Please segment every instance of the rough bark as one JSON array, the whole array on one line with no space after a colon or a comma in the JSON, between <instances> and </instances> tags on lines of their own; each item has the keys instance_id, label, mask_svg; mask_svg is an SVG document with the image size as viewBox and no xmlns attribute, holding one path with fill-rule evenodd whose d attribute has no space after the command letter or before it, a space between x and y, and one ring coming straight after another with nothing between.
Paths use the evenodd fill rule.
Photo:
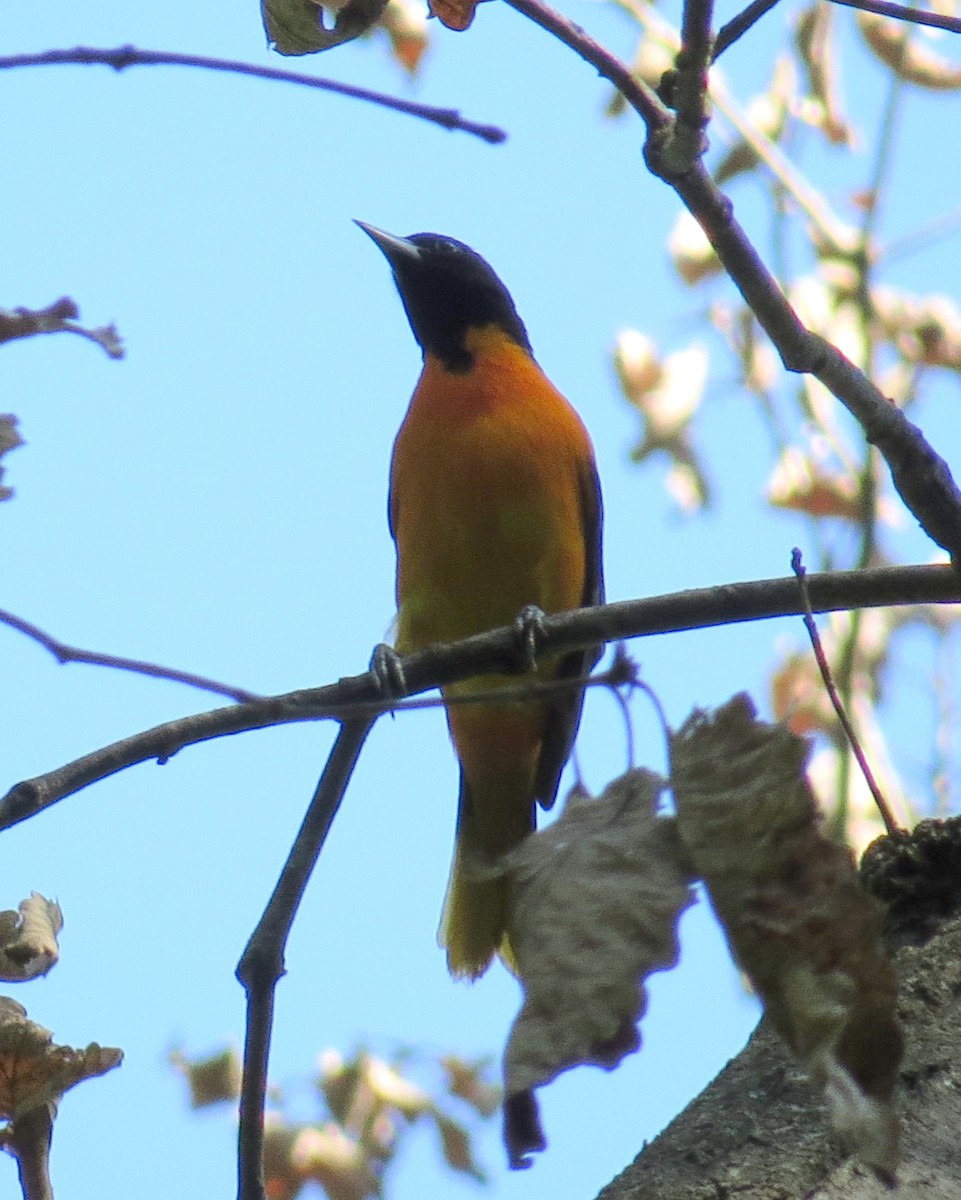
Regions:
<instances>
[{"instance_id":1,"label":"rough bark","mask_svg":"<svg viewBox=\"0 0 961 1200\"><path fill-rule=\"evenodd\" d=\"M899 978L899 1015L907 1042L901 1070L898 1105L902 1124L902 1158L894 1191L870 1170L847 1158L830 1128L826 1106L775 1033L763 1021L745 1048L628 1168L601 1192L599 1200L888 1200L898 1195L915 1200L950 1200L961 1195L961 914L958 910L961 869L961 824L954 822L925 822L913 833L880 840L866 858L863 872L869 888L889 905L891 942Z\"/></svg>"}]
</instances>

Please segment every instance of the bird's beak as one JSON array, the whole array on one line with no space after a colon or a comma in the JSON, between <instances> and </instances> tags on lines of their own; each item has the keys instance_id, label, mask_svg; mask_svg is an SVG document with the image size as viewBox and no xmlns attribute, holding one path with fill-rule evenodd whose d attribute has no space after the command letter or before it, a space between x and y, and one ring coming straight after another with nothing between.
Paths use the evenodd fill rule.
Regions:
<instances>
[{"instance_id":1,"label":"bird's beak","mask_svg":"<svg viewBox=\"0 0 961 1200\"><path fill-rule=\"evenodd\" d=\"M392 266L398 266L405 262L413 262L421 259L421 249L408 239L396 236L359 220L355 220L356 224L371 238L384 254Z\"/></svg>"}]
</instances>

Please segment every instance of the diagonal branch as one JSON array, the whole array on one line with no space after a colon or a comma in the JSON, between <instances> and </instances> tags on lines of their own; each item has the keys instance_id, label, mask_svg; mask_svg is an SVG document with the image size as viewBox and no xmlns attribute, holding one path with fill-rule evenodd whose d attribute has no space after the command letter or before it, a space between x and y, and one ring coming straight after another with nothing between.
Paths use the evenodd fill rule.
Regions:
<instances>
[{"instance_id":1,"label":"diagonal branch","mask_svg":"<svg viewBox=\"0 0 961 1200\"><path fill-rule=\"evenodd\" d=\"M376 715L386 709L378 675L370 671L323 687L306 689L222 708L165 723L93 752L44 775L16 784L0 801L0 831L27 819L75 792L135 764L151 760L162 763L184 747L215 738L286 723ZM545 617L538 652L546 656L613 641L799 614L803 611L794 577L733 584L605 605ZM961 576L950 566L939 565L822 573L808 577L810 608L816 613L856 608L961 602ZM401 660L408 695L475 676L516 670L516 630L506 627L448 645L436 645Z\"/></svg>"},{"instance_id":2,"label":"diagonal branch","mask_svg":"<svg viewBox=\"0 0 961 1200\"><path fill-rule=\"evenodd\" d=\"M325 78L237 61L190 54L145 50L127 45L111 49L82 47L0 57L0 69L33 66L72 64L87 65L93 64L108 65L118 72L133 65L175 65L239 74L276 81L292 83L362 100L431 122L449 130L466 132L494 144L506 141L507 134L495 126L479 124L462 118L456 110L426 105Z\"/></svg>"},{"instance_id":3,"label":"diagonal branch","mask_svg":"<svg viewBox=\"0 0 961 1200\"><path fill-rule=\"evenodd\" d=\"M275 987L284 972L284 951L297 910L374 719L365 717L343 723L308 809L270 899L240 959L236 973L247 994L247 1010L243 1081L240 1098L240 1120L238 1140L238 1200L262 1200L265 1194L263 1167L263 1122Z\"/></svg>"},{"instance_id":4,"label":"diagonal branch","mask_svg":"<svg viewBox=\"0 0 961 1200\"><path fill-rule=\"evenodd\" d=\"M961 19L937 12L914 8L884 0L831 0L834 3L909 23L932 27L956 33L961 33Z\"/></svg>"},{"instance_id":5,"label":"diagonal branch","mask_svg":"<svg viewBox=\"0 0 961 1200\"><path fill-rule=\"evenodd\" d=\"M74 647L60 641L33 624L5 610L0 609L0 623L17 630L38 643L50 652L61 665L72 662L100 666L172 681L219 694L241 702L253 701L260 698L254 692L192 673L140 660Z\"/></svg>"},{"instance_id":6,"label":"diagonal branch","mask_svg":"<svg viewBox=\"0 0 961 1200\"><path fill-rule=\"evenodd\" d=\"M0 343L41 334L68 332L81 336L99 345L110 358L119 359L124 358L123 342L114 324L92 329L79 324L79 309L75 301L68 297L61 297L44 308L35 310L24 307L18 307L12 310L0 309Z\"/></svg>"},{"instance_id":7,"label":"diagonal branch","mask_svg":"<svg viewBox=\"0 0 961 1200\"><path fill-rule=\"evenodd\" d=\"M565 43L616 87L648 126L644 158L651 172L673 188L703 229L722 264L776 348L787 370L816 376L861 424L867 440L876 446L886 460L896 489L929 537L961 563L961 495L948 466L913 424L835 346L805 328L734 216L732 201L719 190L701 161L677 164L675 118L644 83L634 77L626 66L566 18L539 0L506 0L516 9Z\"/></svg>"},{"instance_id":8,"label":"diagonal branch","mask_svg":"<svg viewBox=\"0 0 961 1200\"><path fill-rule=\"evenodd\" d=\"M885 0L831 0L837 4L915 24L942 29L950 32L961 33L961 19L937 12L908 7ZM714 61L760 19L777 4L779 0L754 0L744 10L725 24L718 32L714 49Z\"/></svg>"}]
</instances>

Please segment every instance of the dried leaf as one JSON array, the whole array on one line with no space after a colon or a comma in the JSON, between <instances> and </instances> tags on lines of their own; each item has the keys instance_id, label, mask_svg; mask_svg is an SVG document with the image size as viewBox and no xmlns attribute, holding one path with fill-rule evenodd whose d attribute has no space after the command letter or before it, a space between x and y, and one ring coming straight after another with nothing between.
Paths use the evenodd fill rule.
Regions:
<instances>
[{"instance_id":1,"label":"dried leaf","mask_svg":"<svg viewBox=\"0 0 961 1200\"><path fill-rule=\"evenodd\" d=\"M769 396L777 380L779 369L777 357L769 341L761 333L760 327L752 311L746 306L732 307L726 304L713 304L709 311L710 321L726 340L736 355L741 369L741 381L744 387L756 394L765 397Z\"/></svg>"},{"instance_id":2,"label":"dried leaf","mask_svg":"<svg viewBox=\"0 0 961 1200\"><path fill-rule=\"evenodd\" d=\"M858 27L867 45L882 62L894 71L897 76L907 82L929 90L952 91L961 89L961 68L934 51L926 41L903 22L882 17L859 10L856 14Z\"/></svg>"},{"instance_id":3,"label":"dried leaf","mask_svg":"<svg viewBox=\"0 0 961 1200\"><path fill-rule=\"evenodd\" d=\"M295 1167L292 1160L292 1152L302 1127L289 1126L275 1113L266 1113L264 1127L263 1162L265 1193L267 1200L294 1200L304 1188L305 1180Z\"/></svg>"},{"instance_id":4,"label":"dried leaf","mask_svg":"<svg viewBox=\"0 0 961 1200\"><path fill-rule=\"evenodd\" d=\"M838 517L860 524L863 515L857 480L851 475L837 471L829 472L797 446L788 446L782 453L767 484L767 499L772 506L790 511L802 512L815 517Z\"/></svg>"},{"instance_id":5,"label":"dried leaf","mask_svg":"<svg viewBox=\"0 0 961 1200\"><path fill-rule=\"evenodd\" d=\"M632 460L639 463L657 452L666 453L671 461L668 485L681 507L687 512L702 507L710 500L709 482L691 441L690 424L700 405L707 377L708 357L704 348L698 343L659 359L653 341L637 331L625 330L618 335L614 353L614 364L626 396L643 418L643 438L632 451Z\"/></svg>"},{"instance_id":6,"label":"dried leaf","mask_svg":"<svg viewBox=\"0 0 961 1200\"><path fill-rule=\"evenodd\" d=\"M290 1162L297 1175L304 1180L312 1180L320 1184L330 1200L363 1200L380 1195L379 1180L369 1157L360 1143L347 1136L337 1124L329 1123L320 1127L308 1126L299 1129L290 1149Z\"/></svg>"},{"instance_id":7,"label":"dried leaf","mask_svg":"<svg viewBox=\"0 0 961 1200\"><path fill-rule=\"evenodd\" d=\"M588 1062L611 1069L641 1043L636 1026L646 1007L645 979L650 973L673 966L677 958L676 926L680 914L692 898L672 821L654 815L663 782L650 772L636 769L612 783L598 800L573 789L557 822L528 838L504 858L512 889L508 926L525 1000L512 1029L503 1059L506 1089L505 1138L512 1165L525 1166L525 1156L539 1145L530 1130L536 1125L536 1104L531 1091L573 1066Z\"/></svg>"},{"instance_id":8,"label":"dried leaf","mask_svg":"<svg viewBox=\"0 0 961 1200\"><path fill-rule=\"evenodd\" d=\"M351 40L368 31L382 15L387 0L327 0L322 4L309 0L261 0L262 18L268 41L277 52L286 56L297 56L327 50ZM325 13L334 15L334 24L331 28L323 22Z\"/></svg>"},{"instance_id":9,"label":"dried leaf","mask_svg":"<svg viewBox=\"0 0 961 1200\"><path fill-rule=\"evenodd\" d=\"M430 1097L424 1090L405 1078L385 1062L370 1055L365 1055L361 1064L362 1075L372 1094L379 1103L395 1109L411 1120L431 1109L432 1101Z\"/></svg>"},{"instance_id":10,"label":"dried leaf","mask_svg":"<svg viewBox=\"0 0 961 1200\"><path fill-rule=\"evenodd\" d=\"M45 898L37 892L32 892L30 897L20 903L18 912L7 911L0 913L0 981L19 982L45 975L58 962L59 954L57 936L63 924L62 913L58 904Z\"/></svg>"},{"instance_id":11,"label":"dried leaf","mask_svg":"<svg viewBox=\"0 0 961 1200\"><path fill-rule=\"evenodd\" d=\"M8 1001L0 1009L0 1118L12 1121L31 1109L40 1105L58 1101L62 1094L83 1080L103 1074L119 1065L123 1056L121 1050L92 1044L82 1050L53 1044L51 1032L26 1018L26 1010L14 1002Z\"/></svg>"},{"instance_id":12,"label":"dried leaf","mask_svg":"<svg viewBox=\"0 0 961 1200\"><path fill-rule=\"evenodd\" d=\"M785 657L771 678L771 704L774 717L798 737L814 733L823 733L833 738L838 735L838 720L813 654L793 652Z\"/></svg>"},{"instance_id":13,"label":"dried leaf","mask_svg":"<svg viewBox=\"0 0 961 1200\"><path fill-rule=\"evenodd\" d=\"M667 247L674 266L683 281L690 286L723 272L723 267L701 226L686 208L678 216L668 238Z\"/></svg>"},{"instance_id":14,"label":"dried leaf","mask_svg":"<svg viewBox=\"0 0 961 1200\"><path fill-rule=\"evenodd\" d=\"M17 431L18 418L11 414L0 414L0 459L9 451L25 444ZM2 480L5 469L0 464L0 501L9 499L13 494L13 489L3 485Z\"/></svg>"},{"instance_id":15,"label":"dried leaf","mask_svg":"<svg viewBox=\"0 0 961 1200\"><path fill-rule=\"evenodd\" d=\"M339 1051L333 1048L327 1048L320 1055L320 1072L317 1085L332 1116L342 1125L347 1123L357 1089L360 1073L359 1058L354 1058L348 1065Z\"/></svg>"},{"instance_id":16,"label":"dried leaf","mask_svg":"<svg viewBox=\"0 0 961 1200\"><path fill-rule=\"evenodd\" d=\"M226 1101L234 1101L239 1097L242 1077L242 1063L235 1047L227 1047L223 1051L205 1058L189 1060L178 1050L171 1051L167 1060L186 1080L189 1086L191 1108L198 1109Z\"/></svg>"},{"instance_id":17,"label":"dried leaf","mask_svg":"<svg viewBox=\"0 0 961 1200\"><path fill-rule=\"evenodd\" d=\"M478 0L429 0L431 11L445 27L454 31L465 31L473 21Z\"/></svg>"},{"instance_id":18,"label":"dried leaf","mask_svg":"<svg viewBox=\"0 0 961 1200\"><path fill-rule=\"evenodd\" d=\"M502 1093L500 1087L487 1081L484 1077L487 1067L486 1060L472 1063L464 1060L455 1055L449 1055L441 1058L441 1064L446 1073L448 1091L452 1095L462 1099L483 1117L488 1118L496 1112L500 1104Z\"/></svg>"},{"instance_id":19,"label":"dried leaf","mask_svg":"<svg viewBox=\"0 0 961 1200\"><path fill-rule=\"evenodd\" d=\"M886 287L878 287L872 290L872 304L884 336L893 342L899 354L911 363L942 367L961 372L961 310L951 297L939 294L917 297L898 289Z\"/></svg>"},{"instance_id":20,"label":"dried leaf","mask_svg":"<svg viewBox=\"0 0 961 1200\"><path fill-rule=\"evenodd\" d=\"M777 57L771 80L767 90L750 101L745 114L747 119L756 130L771 142L779 141L785 129L791 106L796 98L797 86L796 70L792 59L786 53ZM719 162L713 173L715 181L721 187L737 176L754 169L760 161L755 151L746 140L741 139L735 143Z\"/></svg>"},{"instance_id":21,"label":"dried leaf","mask_svg":"<svg viewBox=\"0 0 961 1200\"><path fill-rule=\"evenodd\" d=\"M462 1125L443 1113L435 1111L433 1115L440 1135L443 1155L446 1162L451 1169L470 1176L481 1183L486 1182L486 1176L474 1158L470 1137L467 1131Z\"/></svg>"},{"instance_id":22,"label":"dried leaf","mask_svg":"<svg viewBox=\"0 0 961 1200\"><path fill-rule=\"evenodd\" d=\"M758 722L750 698L741 694L712 714L696 712L672 739L672 768L680 834L698 873L703 877L734 954L751 979L772 1022L827 1094L835 1124L863 1160L889 1173L897 1162L898 1127L891 1102L903 1040L895 1016L897 978L880 942L881 911L860 886L850 853L822 836L805 769L810 747L785 729Z\"/></svg>"},{"instance_id":23,"label":"dried leaf","mask_svg":"<svg viewBox=\"0 0 961 1200\"><path fill-rule=\"evenodd\" d=\"M843 115L840 97L840 86L834 52L834 15L829 5L815 3L800 14L795 34L795 44L806 73L809 93L806 103L799 107L799 116L809 124L821 130L833 145L854 146L854 131Z\"/></svg>"},{"instance_id":24,"label":"dried leaf","mask_svg":"<svg viewBox=\"0 0 961 1200\"><path fill-rule=\"evenodd\" d=\"M427 10L414 0L389 0L378 22L390 39L392 53L396 61L412 76L416 75L429 43L427 28Z\"/></svg>"}]
</instances>

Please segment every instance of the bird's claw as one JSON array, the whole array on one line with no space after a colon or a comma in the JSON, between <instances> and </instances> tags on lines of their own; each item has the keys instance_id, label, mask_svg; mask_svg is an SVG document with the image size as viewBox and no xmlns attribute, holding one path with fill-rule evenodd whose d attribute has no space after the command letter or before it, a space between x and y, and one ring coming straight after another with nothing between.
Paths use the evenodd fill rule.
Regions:
<instances>
[{"instance_id":1,"label":"bird's claw","mask_svg":"<svg viewBox=\"0 0 961 1200\"><path fill-rule=\"evenodd\" d=\"M524 607L512 623L517 641L518 659L519 670L526 673L535 671L537 667L537 655L540 641L544 635L544 626L545 614L538 606L530 604Z\"/></svg>"},{"instance_id":2,"label":"bird's claw","mask_svg":"<svg viewBox=\"0 0 961 1200\"><path fill-rule=\"evenodd\" d=\"M394 700L407 694L407 685L401 658L393 647L385 643L378 643L372 653L369 669L376 679L378 688L382 696L389 700Z\"/></svg>"}]
</instances>

